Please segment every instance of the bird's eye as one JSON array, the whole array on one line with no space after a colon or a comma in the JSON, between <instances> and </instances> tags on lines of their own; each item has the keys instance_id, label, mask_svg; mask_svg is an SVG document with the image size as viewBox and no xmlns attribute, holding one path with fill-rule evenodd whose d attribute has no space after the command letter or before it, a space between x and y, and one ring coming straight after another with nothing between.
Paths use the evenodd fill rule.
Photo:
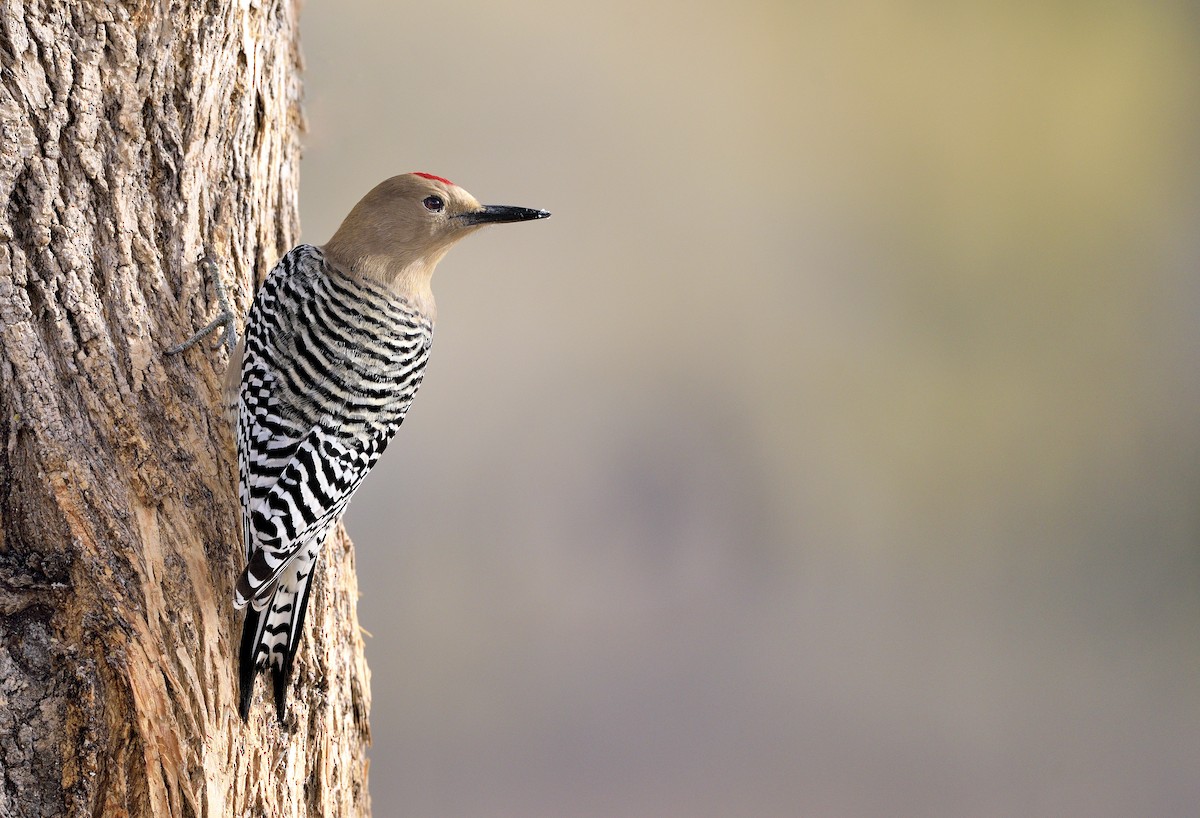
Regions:
<instances>
[{"instance_id":1,"label":"bird's eye","mask_svg":"<svg viewBox=\"0 0 1200 818\"><path fill-rule=\"evenodd\" d=\"M431 195L427 197L423 200L423 204L426 209L432 212L441 212L444 208L444 202L440 197Z\"/></svg>"}]
</instances>

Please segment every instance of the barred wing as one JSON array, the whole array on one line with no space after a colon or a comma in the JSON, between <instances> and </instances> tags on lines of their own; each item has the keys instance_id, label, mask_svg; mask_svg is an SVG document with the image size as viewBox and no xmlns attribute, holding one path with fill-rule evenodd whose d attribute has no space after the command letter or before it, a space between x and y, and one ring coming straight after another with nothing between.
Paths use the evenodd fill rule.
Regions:
<instances>
[{"instance_id":1,"label":"barred wing","mask_svg":"<svg viewBox=\"0 0 1200 818\"><path fill-rule=\"evenodd\" d=\"M274 455L285 447L294 454L279 470L278 478L258 500L252 500L251 512L244 516L250 546L247 566L237 585L235 604L240 607L252 599L256 609L264 608L274 590L273 584L297 555L310 543L318 546L329 528L343 513L350 499L387 445L394 431L383 431L353 447L322 428L314 428L301 441L280 443L275 439L264 439L260 447Z\"/></svg>"},{"instance_id":2,"label":"barred wing","mask_svg":"<svg viewBox=\"0 0 1200 818\"><path fill-rule=\"evenodd\" d=\"M248 320L239 387L237 431L247 570L239 582L236 601L239 606L254 598L256 609L267 605L274 584L292 559L336 521L402 421L423 378L433 326L411 306L377 284L347 277L327 267L320 249L301 244L282 259L260 289Z\"/></svg>"}]
</instances>

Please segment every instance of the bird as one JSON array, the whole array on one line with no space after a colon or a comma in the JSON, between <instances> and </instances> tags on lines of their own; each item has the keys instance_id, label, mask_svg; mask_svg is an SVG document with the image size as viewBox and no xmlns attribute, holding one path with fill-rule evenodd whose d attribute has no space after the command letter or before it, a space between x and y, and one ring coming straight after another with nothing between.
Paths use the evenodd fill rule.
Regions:
<instances>
[{"instance_id":1,"label":"bird","mask_svg":"<svg viewBox=\"0 0 1200 818\"><path fill-rule=\"evenodd\" d=\"M245 567L235 585L234 606L245 611L238 661L240 716L248 721L257 676L269 667L273 680L276 717L282 725L287 716L287 693L312 585L325 538L402 423L424 378L437 312L430 282L436 265L453 245L485 225L546 219L551 213L531 208L480 204L469 192L441 176L418 171L390 177L367 192L324 246L298 245L281 258L256 293L241 337L230 356L225 395L235 426ZM187 347L219 323L220 319L172 351Z\"/></svg>"}]
</instances>

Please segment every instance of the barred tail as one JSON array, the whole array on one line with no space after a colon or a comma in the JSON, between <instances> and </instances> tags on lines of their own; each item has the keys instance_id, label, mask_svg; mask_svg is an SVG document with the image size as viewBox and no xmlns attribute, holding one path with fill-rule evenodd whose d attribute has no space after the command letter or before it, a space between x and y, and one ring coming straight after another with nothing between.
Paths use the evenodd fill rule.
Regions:
<instances>
[{"instance_id":1,"label":"barred tail","mask_svg":"<svg viewBox=\"0 0 1200 818\"><path fill-rule=\"evenodd\" d=\"M273 677L276 714L281 724L286 718L286 697L295 656L302 632L318 552L315 548L296 557L276 583L268 604L258 611L253 605L247 606L239 654L239 682L240 690L239 711L244 721L248 719L256 676L269 665Z\"/></svg>"}]
</instances>

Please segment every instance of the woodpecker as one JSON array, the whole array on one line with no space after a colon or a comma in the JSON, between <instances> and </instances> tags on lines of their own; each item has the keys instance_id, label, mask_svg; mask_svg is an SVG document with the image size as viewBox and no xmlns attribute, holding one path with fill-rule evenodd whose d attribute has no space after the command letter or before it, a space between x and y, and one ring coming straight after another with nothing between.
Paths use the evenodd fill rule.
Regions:
<instances>
[{"instance_id":1,"label":"woodpecker","mask_svg":"<svg viewBox=\"0 0 1200 818\"><path fill-rule=\"evenodd\" d=\"M430 285L434 269L452 245L484 225L547 218L546 210L480 204L470 193L444 178L426 173L409 173L387 179L361 198L325 246L297 245L278 262L255 296L242 339L231 354L226 389L235 425L246 566L236 585L234 607L246 609L239 655L240 715L248 720L256 675L269 666L273 677L276 715L281 724L286 719L286 696L313 579L325 538L400 426L423 379L437 313Z\"/></svg>"}]
</instances>

